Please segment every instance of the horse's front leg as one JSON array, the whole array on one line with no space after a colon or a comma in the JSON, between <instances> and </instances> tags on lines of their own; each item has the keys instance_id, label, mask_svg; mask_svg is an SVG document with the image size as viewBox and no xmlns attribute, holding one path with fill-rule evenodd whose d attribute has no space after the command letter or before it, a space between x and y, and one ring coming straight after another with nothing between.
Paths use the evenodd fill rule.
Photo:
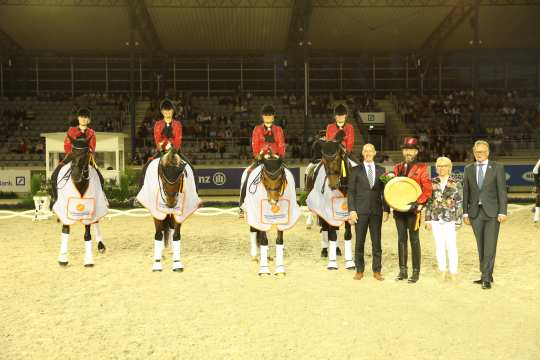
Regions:
<instances>
[{"instance_id":1,"label":"horse's front leg","mask_svg":"<svg viewBox=\"0 0 540 360\"><path fill-rule=\"evenodd\" d=\"M155 231L154 244L154 262L152 267L152 271L156 272L157 271L162 271L163 267L162 266L162 261L161 263L164 243L163 241L164 235L164 221L160 220L154 218Z\"/></svg>"},{"instance_id":2,"label":"horse's front leg","mask_svg":"<svg viewBox=\"0 0 540 360\"><path fill-rule=\"evenodd\" d=\"M62 225L61 240L60 248L60 252L58 260L59 265L63 266L67 266L68 264L68 243L69 239L70 229L69 225Z\"/></svg>"},{"instance_id":3,"label":"horse's front leg","mask_svg":"<svg viewBox=\"0 0 540 360\"><path fill-rule=\"evenodd\" d=\"M268 265L268 240L265 232L261 231L257 231L257 240L260 245L259 271L259 275L269 275L270 273Z\"/></svg>"},{"instance_id":4,"label":"horse's front leg","mask_svg":"<svg viewBox=\"0 0 540 360\"><path fill-rule=\"evenodd\" d=\"M281 275L279 274L285 275L284 258L284 246L283 231L278 230L277 234L276 243L276 254L275 267L276 265L275 274L277 275Z\"/></svg>"},{"instance_id":5,"label":"horse's front leg","mask_svg":"<svg viewBox=\"0 0 540 360\"><path fill-rule=\"evenodd\" d=\"M344 246L345 268L347 269L352 270L356 267L355 266L353 259L352 246L352 236L351 225L346 220L345 225L344 242Z\"/></svg>"},{"instance_id":6,"label":"horse's front leg","mask_svg":"<svg viewBox=\"0 0 540 360\"><path fill-rule=\"evenodd\" d=\"M328 261L327 270L337 270L338 268L336 258L337 240L338 232L338 228L329 224L323 220L323 232L325 229L328 233L329 246L328 251Z\"/></svg>"},{"instance_id":7,"label":"horse's front leg","mask_svg":"<svg viewBox=\"0 0 540 360\"><path fill-rule=\"evenodd\" d=\"M84 265L86 267L93 267L94 265L93 257L92 244L92 240L90 228L91 226L88 224L89 225L85 225L84 242L85 246Z\"/></svg>"},{"instance_id":8,"label":"horse's front leg","mask_svg":"<svg viewBox=\"0 0 540 360\"><path fill-rule=\"evenodd\" d=\"M176 272L181 272L185 269L180 259L181 249L181 223L176 223L173 218L172 222L176 225L174 225L174 232L172 238L172 250L173 264L172 269Z\"/></svg>"}]
</instances>

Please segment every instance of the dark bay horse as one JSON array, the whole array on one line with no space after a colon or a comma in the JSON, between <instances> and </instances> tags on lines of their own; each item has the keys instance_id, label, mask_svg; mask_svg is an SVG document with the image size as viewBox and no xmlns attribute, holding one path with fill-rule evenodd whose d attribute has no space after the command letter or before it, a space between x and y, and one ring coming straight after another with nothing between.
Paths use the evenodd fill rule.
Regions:
<instances>
[{"instance_id":1,"label":"dark bay horse","mask_svg":"<svg viewBox=\"0 0 540 360\"><path fill-rule=\"evenodd\" d=\"M53 184L54 189L53 193L57 193L58 190L62 191L65 186L69 184L70 179L81 196L84 196L89 186L90 172L89 164L91 156L88 143L84 138L78 138L76 139L70 139L72 146L72 152L69 156L71 167L63 177L57 184ZM85 224L85 231L84 235L85 247L85 254L84 267L93 267L94 263L92 253L92 240L90 228L90 224ZM62 227L61 248L58 262L62 266L68 265L67 249L70 230L70 226L64 224ZM106 247L102 240L99 225L96 221L94 227L98 243L98 252L103 253L106 251ZM57 187L59 182L61 185Z\"/></svg>"},{"instance_id":2,"label":"dark bay horse","mask_svg":"<svg viewBox=\"0 0 540 360\"><path fill-rule=\"evenodd\" d=\"M268 201L273 211L278 205L279 200L282 197L287 186L285 167L283 159L275 155L269 154L262 159L262 170L259 179L253 183L248 185L248 191L255 194L258 183L262 184L266 192ZM267 260L271 259L268 254L268 238L266 232L250 227L250 232L256 235L256 242L260 249L259 267L259 275L266 275L270 274ZM276 244L275 271L275 275L285 275L284 258L284 242L283 231L277 230Z\"/></svg>"},{"instance_id":3,"label":"dark bay horse","mask_svg":"<svg viewBox=\"0 0 540 360\"><path fill-rule=\"evenodd\" d=\"M159 195L163 203L170 209L174 209L178 204L179 194L183 193L184 183L184 177L187 164L172 147L160 158L158 167L159 185ZM180 252L181 224L176 222L173 214L169 214L162 220L154 218L155 231L154 244L154 263L152 269L154 271L162 271L162 255L163 249L171 240L173 253L173 271L178 272L182 272L184 267L180 260Z\"/></svg>"},{"instance_id":4,"label":"dark bay horse","mask_svg":"<svg viewBox=\"0 0 540 360\"><path fill-rule=\"evenodd\" d=\"M347 185L349 169L349 163L347 155L344 149L338 141L331 140L321 141L321 160L318 166L312 167L312 171L306 174L306 190L308 193L312 191L318 174L318 169L323 165L326 175L326 183L331 190L339 190L345 197L347 194ZM319 222L322 234L326 233L330 248L336 247L336 255L341 255L341 252L337 246L337 233L340 228L329 224L319 216ZM354 268L354 264L352 260L351 249L350 249L352 237L351 225L346 220L345 225L344 237L346 249L346 268L350 269ZM328 269L333 270L338 268L335 264L335 259L330 259ZM328 257L328 249L323 247L321 254L322 257ZM314 190L318 191L325 192L324 188Z\"/></svg>"}]
</instances>

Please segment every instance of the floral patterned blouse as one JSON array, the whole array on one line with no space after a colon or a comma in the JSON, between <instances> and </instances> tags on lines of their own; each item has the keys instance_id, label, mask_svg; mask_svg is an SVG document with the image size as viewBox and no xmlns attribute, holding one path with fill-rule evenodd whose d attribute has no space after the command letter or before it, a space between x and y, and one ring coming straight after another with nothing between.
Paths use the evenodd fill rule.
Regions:
<instances>
[{"instance_id":1,"label":"floral patterned blouse","mask_svg":"<svg viewBox=\"0 0 540 360\"><path fill-rule=\"evenodd\" d=\"M463 192L461 182L452 176L449 177L445 188L442 189L440 176L432 179L433 192L431 197L427 203L425 217L425 221L442 221L447 222L454 221L457 225L461 224L463 212L462 201L463 203Z\"/></svg>"}]
</instances>

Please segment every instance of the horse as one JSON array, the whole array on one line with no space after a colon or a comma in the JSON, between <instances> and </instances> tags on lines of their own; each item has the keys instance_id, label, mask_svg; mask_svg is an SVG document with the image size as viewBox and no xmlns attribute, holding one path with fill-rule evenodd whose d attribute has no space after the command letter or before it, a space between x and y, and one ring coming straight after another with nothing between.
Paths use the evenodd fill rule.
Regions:
<instances>
[{"instance_id":1,"label":"horse","mask_svg":"<svg viewBox=\"0 0 540 360\"><path fill-rule=\"evenodd\" d=\"M307 199L308 207L318 215L321 232L323 237L322 244L327 238L329 250L323 248L321 252L321 257L328 257L329 260L327 268L330 270L337 270L336 256L338 255L338 251L337 242L338 238L339 224L345 222L345 228L344 236L345 244L345 269L354 269L354 263L352 259L352 235L351 226L346 219L347 214L346 207L347 184L349 168L349 160L345 150L340 143L334 140L321 141L321 160L313 170L307 174L306 181L306 190L309 194ZM325 195L325 191L329 191L341 200L340 218L331 220L324 217L320 207L333 208L333 198ZM324 178L322 178L321 169L324 169ZM319 202L315 199L319 197Z\"/></svg>"},{"instance_id":2,"label":"horse","mask_svg":"<svg viewBox=\"0 0 540 360\"><path fill-rule=\"evenodd\" d=\"M259 247L259 275L270 275L268 263L268 239L266 233L273 225L277 226L275 269L274 274L278 276L287 274L284 264L284 231L294 226L300 215L294 188L294 179L281 158L271 153L264 156L258 169L253 170L245 181L248 181L248 189L244 205L246 209L247 220L250 225L250 233L252 237L252 246L251 255L255 258L257 247ZM289 205L285 210L284 205Z\"/></svg>"},{"instance_id":3,"label":"horse","mask_svg":"<svg viewBox=\"0 0 540 360\"><path fill-rule=\"evenodd\" d=\"M196 190L194 176L194 171L178 152L171 147L160 157L155 159L149 164L141 190L137 196L137 200L151 212L155 226L154 243L154 261L152 267L152 272L160 272L164 269L162 264L163 250L170 241L172 245L172 271L177 272L184 272L184 266L181 261L180 253L181 245L181 228L182 222L196 210L200 203Z\"/></svg>"},{"instance_id":4,"label":"horse","mask_svg":"<svg viewBox=\"0 0 540 360\"><path fill-rule=\"evenodd\" d=\"M69 157L69 162L63 165L59 171L60 179L54 178L56 182L53 186L58 197L53 206L54 211L63 223L62 228L60 252L58 260L59 265L68 266L68 243L71 225L80 220L85 226L84 240L85 244L84 267L94 267L92 244L92 238L90 228L93 223L99 253L104 253L106 249L99 225L99 218L106 214L108 204L102 189L99 172L90 166L91 155L87 141L83 138L70 139L72 146L72 152ZM85 200L94 200L94 209L88 210L88 204ZM92 190L90 194L87 193L92 183ZM73 183L74 189L70 187Z\"/></svg>"}]
</instances>

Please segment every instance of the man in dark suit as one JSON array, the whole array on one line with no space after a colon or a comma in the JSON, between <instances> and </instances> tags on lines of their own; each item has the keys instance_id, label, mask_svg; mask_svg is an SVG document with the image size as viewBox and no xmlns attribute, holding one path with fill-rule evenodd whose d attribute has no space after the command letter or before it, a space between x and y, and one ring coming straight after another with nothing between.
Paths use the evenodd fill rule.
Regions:
<instances>
[{"instance_id":1,"label":"man in dark suit","mask_svg":"<svg viewBox=\"0 0 540 360\"><path fill-rule=\"evenodd\" d=\"M480 264L481 279L474 282L481 285L483 289L490 289L493 281L493 272L500 224L507 219L507 206L506 173L502 164L489 160L489 145L486 141L480 140L475 142L473 149L476 162L465 167L463 185L463 215L465 224L472 225L477 244Z\"/></svg>"},{"instance_id":2,"label":"man in dark suit","mask_svg":"<svg viewBox=\"0 0 540 360\"><path fill-rule=\"evenodd\" d=\"M385 173L385 169L381 166L375 164L374 159L376 153L374 145L368 143L363 146L362 154L364 161L357 166L352 168L348 186L348 208L350 212L350 224L356 224L356 232L355 259L356 273L353 279L360 280L363 278L364 270L364 247L367 231L369 229L372 245L372 268L374 278L380 281L384 280L381 271L382 264L381 263L382 252L381 245L381 230L383 218L386 222L389 217L389 207L383 198L384 184L379 177Z\"/></svg>"}]
</instances>

